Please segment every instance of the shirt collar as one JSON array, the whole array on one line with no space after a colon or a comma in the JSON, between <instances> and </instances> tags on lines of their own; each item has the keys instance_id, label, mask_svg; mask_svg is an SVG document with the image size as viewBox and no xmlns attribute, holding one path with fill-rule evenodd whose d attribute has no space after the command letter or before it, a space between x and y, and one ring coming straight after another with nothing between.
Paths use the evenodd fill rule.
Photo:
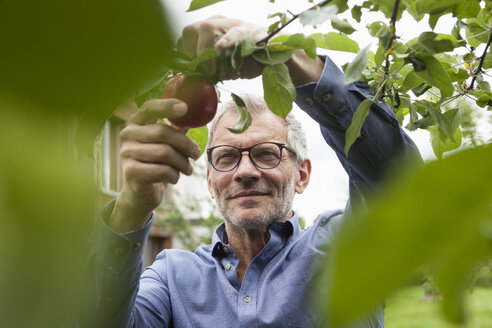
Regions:
<instances>
[{"instance_id":1,"label":"shirt collar","mask_svg":"<svg viewBox=\"0 0 492 328\"><path fill-rule=\"evenodd\" d=\"M299 218L295 210L293 216L289 219L285 221L280 222L276 222L270 225L269 229L270 233L276 233L285 238L294 237L298 235L300 231ZM228 238L227 233L225 227L225 223L221 223L215 230L212 237L212 257L223 257L227 254L227 250L223 250L227 247L223 246L228 243Z\"/></svg>"}]
</instances>

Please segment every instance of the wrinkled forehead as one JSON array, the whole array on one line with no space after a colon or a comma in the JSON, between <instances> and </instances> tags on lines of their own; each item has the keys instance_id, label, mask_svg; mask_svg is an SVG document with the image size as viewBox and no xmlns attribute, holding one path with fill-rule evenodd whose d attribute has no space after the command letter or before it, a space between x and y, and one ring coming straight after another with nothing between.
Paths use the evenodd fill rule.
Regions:
<instances>
[{"instance_id":1,"label":"wrinkled forehead","mask_svg":"<svg viewBox=\"0 0 492 328\"><path fill-rule=\"evenodd\" d=\"M223 114L216 125L210 145L213 146L221 144L227 144L245 147L259 142L268 141L285 142L287 135L287 124L283 119L274 114L269 110L258 112L254 112L251 114L252 122L249 128L244 132L240 134L236 134L227 129L230 128L235 127L239 116L236 110L229 110Z\"/></svg>"}]
</instances>

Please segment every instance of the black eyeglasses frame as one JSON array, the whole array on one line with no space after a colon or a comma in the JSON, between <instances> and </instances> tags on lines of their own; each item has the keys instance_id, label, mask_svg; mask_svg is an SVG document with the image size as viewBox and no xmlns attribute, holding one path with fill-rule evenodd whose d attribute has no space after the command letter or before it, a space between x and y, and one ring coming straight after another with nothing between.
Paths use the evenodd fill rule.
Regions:
<instances>
[{"instance_id":1,"label":"black eyeglasses frame","mask_svg":"<svg viewBox=\"0 0 492 328\"><path fill-rule=\"evenodd\" d=\"M283 154L283 150L284 148L294 155L295 158L297 158L296 152L290 147L283 143L273 142L266 141L268 142L263 142L257 143L249 147L238 147L230 145L219 145L211 147L206 149L207 157L209 163L216 171L221 172L229 172L233 170L238 167L241 161L243 156L240 156L238 161L231 169L227 170L220 170L216 168L213 164L211 156L212 151L217 148L222 146L226 146L234 148L238 150L241 154L246 151L250 160L253 164L256 167L263 170L268 170L276 168L281 162ZM254 160L251 155L250 150L254 147L261 144L265 144L266 143L274 144L279 147L280 151L280 156L279 161L274 167L268 168L264 168L258 165Z\"/></svg>"}]
</instances>

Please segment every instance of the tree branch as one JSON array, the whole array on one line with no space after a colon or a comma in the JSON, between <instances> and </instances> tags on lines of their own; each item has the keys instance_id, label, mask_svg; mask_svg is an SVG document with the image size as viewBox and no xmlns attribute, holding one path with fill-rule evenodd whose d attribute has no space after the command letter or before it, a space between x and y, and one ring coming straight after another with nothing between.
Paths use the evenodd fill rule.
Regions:
<instances>
[{"instance_id":1,"label":"tree branch","mask_svg":"<svg viewBox=\"0 0 492 328\"><path fill-rule=\"evenodd\" d=\"M321 7L329 3L334 0L326 0L317 4L306 10L302 11L302 12L295 15L290 19L283 25L277 28L265 37L257 42L256 43L257 47L267 43L270 39L291 23L295 20L303 13L316 8Z\"/></svg>"},{"instance_id":2,"label":"tree branch","mask_svg":"<svg viewBox=\"0 0 492 328\"><path fill-rule=\"evenodd\" d=\"M488 40L483 53L480 59L479 65L473 74L473 77L470 86L466 89L469 91L473 89L474 88L474 84L478 75L481 71L483 66L488 49L490 47L492 40L492 29L491 27Z\"/></svg>"}]
</instances>

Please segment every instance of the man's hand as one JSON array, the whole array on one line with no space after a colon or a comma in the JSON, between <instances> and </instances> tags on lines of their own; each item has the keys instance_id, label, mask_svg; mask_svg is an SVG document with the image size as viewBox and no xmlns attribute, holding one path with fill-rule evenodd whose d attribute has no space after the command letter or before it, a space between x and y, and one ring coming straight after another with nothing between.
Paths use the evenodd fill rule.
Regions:
<instances>
[{"instance_id":1,"label":"man's hand","mask_svg":"<svg viewBox=\"0 0 492 328\"><path fill-rule=\"evenodd\" d=\"M195 58L205 49L214 47L218 50L225 50L233 47L237 41L241 42L247 40L250 35L254 41L258 41L267 35L266 29L262 27L244 22L240 20L221 16L213 16L208 19L194 23L185 27L179 45L181 51L190 57ZM243 64L243 68L239 76L231 74L227 76L228 79L241 78L253 78L261 74L264 66L251 58L246 58ZM214 75L216 71L216 61L211 60L201 64L206 74L210 75Z\"/></svg>"},{"instance_id":2,"label":"man's hand","mask_svg":"<svg viewBox=\"0 0 492 328\"><path fill-rule=\"evenodd\" d=\"M237 41L243 42L251 36L256 43L267 36L267 28L252 24L236 19L220 16L214 16L208 19L186 26L183 30L183 34L179 44L180 50L191 58L195 58L206 48L215 48L219 50L224 50L232 48ZM321 75L324 64L318 57L315 61L311 59L302 51L297 51L292 55L287 64L293 83L297 86L305 83L318 81ZM244 78L248 79L257 77L263 72L264 65L258 62L250 56L244 59L242 70L238 75L231 72L224 78L229 79ZM206 74L214 75L216 71L216 61L211 60L201 64Z\"/></svg>"},{"instance_id":3,"label":"man's hand","mask_svg":"<svg viewBox=\"0 0 492 328\"><path fill-rule=\"evenodd\" d=\"M200 150L197 144L185 135L186 130L179 130L169 125L158 123L157 119L182 117L186 112L187 108L185 103L176 99L155 99L147 102L131 117L130 123L120 134L120 152L124 181L123 188L116 201L115 207L108 223L113 230L122 233L140 228L146 224L150 218L153 210L161 203L167 183L175 184L178 180L181 172L189 176L193 170L189 158L197 159L200 155Z\"/></svg>"}]
</instances>

